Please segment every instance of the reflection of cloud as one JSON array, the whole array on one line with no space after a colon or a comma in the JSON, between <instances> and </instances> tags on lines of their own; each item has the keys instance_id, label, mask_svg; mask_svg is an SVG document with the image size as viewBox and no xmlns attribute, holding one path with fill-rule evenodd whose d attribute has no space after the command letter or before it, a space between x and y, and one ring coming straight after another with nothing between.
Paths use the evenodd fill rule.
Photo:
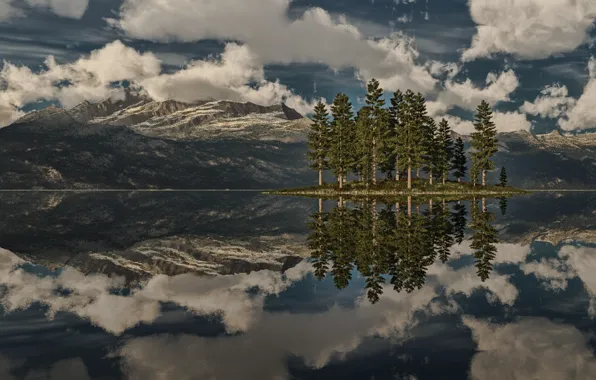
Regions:
<instances>
[{"instance_id":1,"label":"reflection of cloud","mask_svg":"<svg viewBox=\"0 0 596 380\"><path fill-rule=\"evenodd\" d=\"M276 313L263 313L260 320L252 325L242 334L233 336L206 338L187 335L175 336L164 335L130 340L116 353L122 357L128 379L178 379L182 380L202 378L233 379L287 379L286 358L290 356L301 357L309 367L321 368L334 358L341 358L358 347L365 338L377 336L396 339L403 338L411 326L416 324L415 313L422 311L432 312L441 308L432 306L437 295L434 287L428 286L412 293L396 293L389 287L385 287L385 293L377 304L371 305L364 295L358 298L353 309L334 306L325 312L316 314Z\"/></svg>"},{"instance_id":2,"label":"reflection of cloud","mask_svg":"<svg viewBox=\"0 0 596 380\"><path fill-rule=\"evenodd\" d=\"M278 272L263 271L227 276L203 277L187 274L171 277L160 275L151 278L142 289L133 291L130 296L111 294L111 289L123 287L124 283L123 278L111 278L104 275L85 275L75 269L67 267L55 277L40 277L15 267L24 262L9 251L0 250L0 283L8 288L1 299L6 311L28 308L33 302L38 302L48 307L50 317L59 311L70 312L86 319L112 333L118 334L142 322L152 322L161 314L160 302L172 302L200 315L220 314L228 330L232 331L245 330L261 313L265 295L278 294L310 272L310 265L304 262L282 274ZM258 294L250 296L245 290L258 287ZM58 294L59 289L66 289L72 292L68 295Z\"/></svg>"},{"instance_id":3,"label":"reflection of cloud","mask_svg":"<svg viewBox=\"0 0 596 380\"><path fill-rule=\"evenodd\" d=\"M62 360L55 363L49 368L44 370L38 369L31 370L26 373L25 378L30 379L59 380L69 379L78 380L85 380L90 379L86 366L80 358L72 358L70 359ZM20 367L20 362L11 362L8 358L0 356L0 378L3 380L15 380L18 378L10 372L17 370L22 371Z\"/></svg>"},{"instance_id":4,"label":"reflection of cloud","mask_svg":"<svg viewBox=\"0 0 596 380\"><path fill-rule=\"evenodd\" d=\"M596 360L586 339L581 332L572 326L553 323L543 318L527 318L515 323L504 325L493 325L486 322L469 317L464 317L462 322L472 330L473 339L477 342L477 353L472 360L470 372L471 379L485 380L530 379L552 380L569 379L593 379L596 372Z\"/></svg>"}]
</instances>

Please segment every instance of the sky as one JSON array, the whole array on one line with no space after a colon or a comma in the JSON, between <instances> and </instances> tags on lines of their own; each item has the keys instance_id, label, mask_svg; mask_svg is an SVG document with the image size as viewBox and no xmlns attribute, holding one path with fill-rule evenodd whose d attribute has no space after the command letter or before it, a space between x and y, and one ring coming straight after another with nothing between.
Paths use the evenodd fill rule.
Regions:
<instances>
[{"instance_id":1,"label":"sky","mask_svg":"<svg viewBox=\"0 0 596 380\"><path fill-rule=\"evenodd\" d=\"M596 0L219 0L0 0L0 126L6 126L26 112L53 104L69 109L84 100L94 102L123 96L123 84L139 89L158 101L169 99L190 102L208 97L268 105L283 102L307 115L319 98L330 104L338 91L348 94L356 110L362 106L367 81L378 78L388 100L394 91L411 89L426 96L429 113L438 120L445 117L457 133L470 134L475 108L484 99L493 107L495 124L500 132L527 130L537 134L558 130L564 133L582 133L596 127Z\"/></svg>"}]
</instances>

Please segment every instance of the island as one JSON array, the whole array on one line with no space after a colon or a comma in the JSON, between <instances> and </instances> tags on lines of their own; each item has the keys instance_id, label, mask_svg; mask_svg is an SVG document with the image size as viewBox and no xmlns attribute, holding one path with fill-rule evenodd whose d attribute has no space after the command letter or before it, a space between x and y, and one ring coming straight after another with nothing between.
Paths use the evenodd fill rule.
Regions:
<instances>
[{"instance_id":1,"label":"island","mask_svg":"<svg viewBox=\"0 0 596 380\"><path fill-rule=\"evenodd\" d=\"M318 185L308 187L279 189L262 192L266 194L311 196L320 198L375 196L455 196L459 198L481 196L506 196L530 192L507 186L507 175L505 167L500 168L499 184L488 185L486 172L497 169L492 157L498 150L497 133L491 108L485 100L478 105L474 121L474 131L471 135L470 148L466 151L464 143L459 135L454 142L453 133L447 120L443 118L438 124L427 112L426 100L421 93L395 91L391 99L389 107L385 107L384 92L376 78L368 82L365 105L355 115L347 94L337 93L331 105L331 120L325 102L319 100L315 108L308 138L309 149L307 156L312 169L318 171ZM324 172L331 172L336 180L330 183L324 183ZM462 181L466 177L470 178L468 182Z\"/></svg>"}]
</instances>

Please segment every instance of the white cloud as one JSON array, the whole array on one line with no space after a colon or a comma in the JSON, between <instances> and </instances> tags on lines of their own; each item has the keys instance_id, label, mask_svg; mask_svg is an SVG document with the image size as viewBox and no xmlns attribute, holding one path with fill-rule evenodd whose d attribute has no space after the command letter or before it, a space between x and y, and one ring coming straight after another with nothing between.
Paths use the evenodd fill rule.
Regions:
<instances>
[{"instance_id":1,"label":"white cloud","mask_svg":"<svg viewBox=\"0 0 596 380\"><path fill-rule=\"evenodd\" d=\"M579 46L588 41L590 30L596 17L596 3L592 0L505 0L496 2L491 0L469 0L469 5L471 17L478 26L470 48L463 51L461 60L468 61L483 57L488 57L496 53L510 53L521 59L534 59L545 58L555 54L573 51Z\"/></svg>"},{"instance_id":2,"label":"white cloud","mask_svg":"<svg viewBox=\"0 0 596 380\"><path fill-rule=\"evenodd\" d=\"M15 17L19 17L23 15L23 13L21 9L14 6L14 0L0 0L0 22L4 22L11 19Z\"/></svg>"},{"instance_id":3,"label":"white cloud","mask_svg":"<svg viewBox=\"0 0 596 380\"><path fill-rule=\"evenodd\" d=\"M548 380L569 379L584 380L592 379L596 370L596 359L586 337L573 326L554 323L544 318L526 318L514 323L499 325L492 324L470 317L463 317L463 323L471 329L473 338L477 344L477 351L472 360L470 368L470 378L474 380L505 379L541 379Z\"/></svg>"},{"instance_id":4,"label":"white cloud","mask_svg":"<svg viewBox=\"0 0 596 380\"><path fill-rule=\"evenodd\" d=\"M440 93L435 101L429 102L428 108L430 116L435 116L444 113L457 106L467 110L474 111L483 99L491 106L493 106L500 102L506 102L511 101L510 95L519 87L519 81L516 75L511 69L498 74L494 73L488 73L485 83L487 85L483 88L476 86L469 78L461 84L451 80L445 81L445 89Z\"/></svg>"},{"instance_id":5,"label":"white cloud","mask_svg":"<svg viewBox=\"0 0 596 380\"><path fill-rule=\"evenodd\" d=\"M596 60L593 56L588 62L589 80L584 89L582 94L574 105L563 117L559 119L559 125L564 130L576 130L596 127L596 107L593 105L596 104Z\"/></svg>"},{"instance_id":6,"label":"white cloud","mask_svg":"<svg viewBox=\"0 0 596 380\"><path fill-rule=\"evenodd\" d=\"M493 112L493 121L498 132L509 132L521 130L530 131L533 124L527 119L526 115L516 112ZM440 122L441 118L447 120L452 130L461 135L470 135L474 130L473 120L465 120L459 117L450 115L434 116L435 121Z\"/></svg>"},{"instance_id":7,"label":"white cloud","mask_svg":"<svg viewBox=\"0 0 596 380\"><path fill-rule=\"evenodd\" d=\"M320 8L309 8L298 19L290 20L287 16L289 0L259 0L248 2L241 0L221 0L216 3L206 0L179 0L175 1L157 0L126 0L122 6L119 19L109 19L109 23L122 30L132 37L160 41L178 40L183 41L195 41L212 38L222 40L234 40L247 44L263 64L304 62L321 63L335 69L344 68L356 68L359 78L366 81L373 77L377 78L383 87L391 91L401 88L408 88L425 93L432 91L437 82L425 68L416 64L418 53L412 46L413 41L398 32L377 41L366 39L355 25L350 24L345 17L332 18L331 14Z\"/></svg>"},{"instance_id":8,"label":"white cloud","mask_svg":"<svg viewBox=\"0 0 596 380\"><path fill-rule=\"evenodd\" d=\"M564 114L575 105L576 101L568 96L568 90L566 86L556 84L551 86L547 86L541 90L541 95L538 96L533 103L527 101L520 107L520 111L533 115L537 115L543 118L556 118Z\"/></svg>"},{"instance_id":9,"label":"white cloud","mask_svg":"<svg viewBox=\"0 0 596 380\"><path fill-rule=\"evenodd\" d=\"M122 88L110 86L115 82L127 80L138 86L142 86L156 100L174 99L188 102L205 98L212 98L245 102L249 101L264 105L271 105L285 100L287 105L303 113L309 112L313 106L278 82L265 81L263 64L248 47L229 43L219 59L193 62L183 69L172 74L161 74L161 62L152 52L140 53L117 40L71 63L58 64L51 55L45 61L46 69L39 72L33 72L30 68L5 62L0 75L0 126L9 124L23 114L18 109L27 104L41 100L58 100L64 107L69 108L84 100L99 101L122 93Z\"/></svg>"},{"instance_id":10,"label":"white cloud","mask_svg":"<svg viewBox=\"0 0 596 380\"><path fill-rule=\"evenodd\" d=\"M25 0L25 2L31 6L38 7L46 8L50 10L59 16L77 19L80 19L84 14L88 6L89 0Z\"/></svg>"}]
</instances>

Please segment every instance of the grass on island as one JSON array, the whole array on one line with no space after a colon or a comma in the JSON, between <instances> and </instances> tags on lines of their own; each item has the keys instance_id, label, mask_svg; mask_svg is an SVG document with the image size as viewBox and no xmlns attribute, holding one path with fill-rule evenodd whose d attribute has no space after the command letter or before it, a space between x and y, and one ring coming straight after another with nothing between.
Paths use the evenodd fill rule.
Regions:
<instances>
[{"instance_id":1,"label":"grass on island","mask_svg":"<svg viewBox=\"0 0 596 380\"><path fill-rule=\"evenodd\" d=\"M430 196L434 195L447 196L456 196L458 200L465 196L503 196L529 193L529 191L506 186L490 185L483 187L480 184L475 187L470 183L449 181L443 185L440 181L430 186L427 179L412 179L412 189L407 190L407 181L380 180L376 186L368 185L365 183L355 181L344 184L343 188L340 192L336 183L330 183L319 186L271 190L263 192L264 194L275 195L293 195L322 198L335 198L339 196L354 197L363 197L370 196L395 198L402 196Z\"/></svg>"}]
</instances>

